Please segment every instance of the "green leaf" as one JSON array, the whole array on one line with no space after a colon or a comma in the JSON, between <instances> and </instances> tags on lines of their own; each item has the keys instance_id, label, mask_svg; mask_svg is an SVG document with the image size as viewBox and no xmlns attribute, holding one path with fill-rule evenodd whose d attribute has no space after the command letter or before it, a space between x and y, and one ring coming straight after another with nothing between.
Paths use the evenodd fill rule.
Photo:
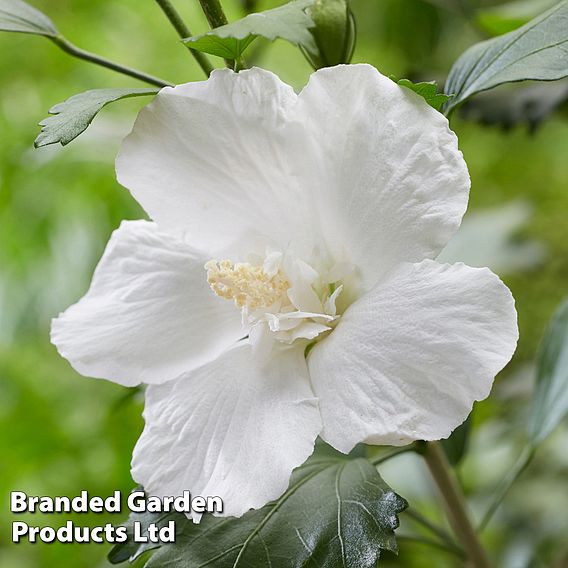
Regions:
<instances>
[{"instance_id":1,"label":"green leaf","mask_svg":"<svg viewBox=\"0 0 568 568\"><path fill-rule=\"evenodd\" d=\"M160 543L147 542L147 543L133 541L133 526L135 521L141 524L141 533L145 534L148 528L151 524L155 524L159 527L163 527L168 525L169 521L174 520L176 524L176 532L180 531L184 524L190 521L182 514L175 512L161 514L145 512L146 513L131 513L127 522L122 525L127 527L128 541L115 544L108 555L108 559L111 564L118 564L127 561L133 562L143 554L148 551L152 550L161 546Z\"/></svg>"},{"instance_id":2,"label":"green leaf","mask_svg":"<svg viewBox=\"0 0 568 568\"><path fill-rule=\"evenodd\" d=\"M452 97L442 93L438 93L436 82L424 82L414 83L408 79L399 79L391 75L391 79L400 85L413 91L424 98L428 104L437 110L441 110L442 106Z\"/></svg>"},{"instance_id":3,"label":"green leaf","mask_svg":"<svg viewBox=\"0 0 568 568\"><path fill-rule=\"evenodd\" d=\"M535 445L543 441L559 424L568 415L568 298L561 305L554 315L541 344L537 362L537 381L530 414L529 425L529 433L532 444Z\"/></svg>"},{"instance_id":4,"label":"green leaf","mask_svg":"<svg viewBox=\"0 0 568 568\"><path fill-rule=\"evenodd\" d=\"M256 38L260 36L272 41L278 38L283 39L295 45L301 46L311 53L317 53L317 47L310 30L315 25L312 18L304 11L316 1L314 0L295 0L280 7L258 13L251 14L242 19L214 29L204 34L183 40L190 48L228 59L239 59L244 51Z\"/></svg>"},{"instance_id":5,"label":"green leaf","mask_svg":"<svg viewBox=\"0 0 568 568\"><path fill-rule=\"evenodd\" d=\"M46 36L49 37L56 37L58 32L53 23L47 16L32 6L21 0L0 0L0 31L26 33Z\"/></svg>"},{"instance_id":6,"label":"green leaf","mask_svg":"<svg viewBox=\"0 0 568 568\"><path fill-rule=\"evenodd\" d=\"M382 479L373 465L364 458L351 459L346 457L316 457L294 472L289 488L280 499L258 510L249 512L239 519L204 516L199 525L179 516L175 527L178 535L175 543L162 545L151 557L146 568L195 568L206 565L215 568L279 568L285 566L350 566L361 568L375 568L382 550L397 551L394 531L398 526L398 514L407 507L406 501L393 492ZM116 558L120 561L134 549L129 548ZM139 557L140 548L132 553Z\"/></svg>"},{"instance_id":7,"label":"green leaf","mask_svg":"<svg viewBox=\"0 0 568 568\"><path fill-rule=\"evenodd\" d=\"M568 80L564 79L553 82L530 82L519 84L511 84L501 89L485 92L467 101L460 109L460 116L470 121L477 122L489 126L497 126L506 131L520 125L526 125L532 135L552 114L567 107L568 97Z\"/></svg>"},{"instance_id":8,"label":"green leaf","mask_svg":"<svg viewBox=\"0 0 568 568\"><path fill-rule=\"evenodd\" d=\"M558 0L516 0L511 2L488 8L480 11L477 15L476 19L478 24L484 31L493 36L500 35L514 30L527 23L538 15L554 6Z\"/></svg>"},{"instance_id":9,"label":"green leaf","mask_svg":"<svg viewBox=\"0 0 568 568\"><path fill-rule=\"evenodd\" d=\"M452 67L446 84L445 93L455 95L446 105L447 112L476 93L493 88L504 83L531 80L540 80L547 81L560 79L568 76L568 59L565 54L568 47L568 0L564 0L552 9L515 31L475 45L465 52Z\"/></svg>"},{"instance_id":10,"label":"green leaf","mask_svg":"<svg viewBox=\"0 0 568 568\"><path fill-rule=\"evenodd\" d=\"M91 90L75 95L51 108L48 112L53 115L45 119L39 123L42 128L34 143L37 148L51 144L58 143L66 145L86 130L98 112L109 103L126 98L153 95L159 91L155 88L143 89L123 89L99 89Z\"/></svg>"}]
</instances>

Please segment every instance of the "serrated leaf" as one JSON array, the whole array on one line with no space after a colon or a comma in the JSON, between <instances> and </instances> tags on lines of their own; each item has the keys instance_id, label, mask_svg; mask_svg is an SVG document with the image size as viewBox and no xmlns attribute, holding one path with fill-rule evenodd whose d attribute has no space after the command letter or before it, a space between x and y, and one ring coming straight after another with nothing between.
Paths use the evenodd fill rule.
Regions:
<instances>
[{"instance_id":1,"label":"serrated leaf","mask_svg":"<svg viewBox=\"0 0 568 568\"><path fill-rule=\"evenodd\" d=\"M505 83L532 80L550 81L568 77L568 59L566 55L568 44L568 0L564 0L551 9L522 27L512 32L475 45L466 51L457 61L451 69L444 92L455 95L446 105L446 110L449 111L476 93L490 89Z\"/></svg>"},{"instance_id":2,"label":"serrated leaf","mask_svg":"<svg viewBox=\"0 0 568 568\"><path fill-rule=\"evenodd\" d=\"M439 93L435 82L424 82L414 83L408 79L398 79L394 76L390 78L398 84L411 90L425 99L428 104L437 110L441 110L442 106L452 97L443 93Z\"/></svg>"},{"instance_id":3,"label":"serrated leaf","mask_svg":"<svg viewBox=\"0 0 568 568\"><path fill-rule=\"evenodd\" d=\"M317 53L317 47L310 30L315 24L305 10L315 2L315 0L294 0L284 5L264 12L250 14L242 19L214 29L204 34L185 39L184 41L190 48L228 59L239 59L247 47L259 36L272 41L279 38L304 48L311 53Z\"/></svg>"},{"instance_id":4,"label":"serrated leaf","mask_svg":"<svg viewBox=\"0 0 568 568\"><path fill-rule=\"evenodd\" d=\"M537 380L531 410L529 425L530 438L533 445L540 443L553 431L568 414L568 300L565 300L556 312L542 341L539 352L537 363Z\"/></svg>"},{"instance_id":5,"label":"serrated leaf","mask_svg":"<svg viewBox=\"0 0 568 568\"><path fill-rule=\"evenodd\" d=\"M195 568L206 565L212 568L281 568L293 566L318 566L322 568L338 566L351 566L361 568L375 568L382 550L397 551L394 531L398 526L398 515L407 505L406 501L393 492L382 479L373 465L364 458L351 459L344 457L315 457L294 472L289 488L280 499L258 510L249 512L239 519L205 516L198 525L184 518L178 518L176 543L162 545L146 564L146 568Z\"/></svg>"},{"instance_id":6,"label":"serrated leaf","mask_svg":"<svg viewBox=\"0 0 568 568\"><path fill-rule=\"evenodd\" d=\"M100 89L90 90L73 96L65 101L54 106L49 110L50 116L39 123L42 128L34 143L35 147L40 147L56 143L66 145L86 130L98 112L109 103L119 100L132 97L155 95L159 89L130 89Z\"/></svg>"},{"instance_id":7,"label":"serrated leaf","mask_svg":"<svg viewBox=\"0 0 568 568\"><path fill-rule=\"evenodd\" d=\"M26 33L46 36L49 37L56 37L58 32L53 23L47 16L32 6L22 0L0 0L0 31Z\"/></svg>"}]
</instances>

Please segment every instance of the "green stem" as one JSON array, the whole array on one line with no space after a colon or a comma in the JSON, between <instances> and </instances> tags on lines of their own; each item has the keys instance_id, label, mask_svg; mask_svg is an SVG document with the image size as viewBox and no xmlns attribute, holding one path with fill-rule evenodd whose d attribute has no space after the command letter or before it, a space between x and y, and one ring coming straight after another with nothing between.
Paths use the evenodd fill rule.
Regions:
<instances>
[{"instance_id":1,"label":"green stem","mask_svg":"<svg viewBox=\"0 0 568 568\"><path fill-rule=\"evenodd\" d=\"M246 13L249 14L257 11L257 0L244 0L243 5L244 3L244 8Z\"/></svg>"},{"instance_id":2,"label":"green stem","mask_svg":"<svg viewBox=\"0 0 568 568\"><path fill-rule=\"evenodd\" d=\"M535 454L535 448L531 446L528 446L521 455L514 466L503 480L496 492L489 507L484 515L478 528L478 532L482 532L486 528L494 514L515 482L528 466L531 462Z\"/></svg>"},{"instance_id":3,"label":"green stem","mask_svg":"<svg viewBox=\"0 0 568 568\"><path fill-rule=\"evenodd\" d=\"M418 544L422 544L428 546L434 547L451 553L459 557L463 560L464 558L464 553L458 548L454 546L449 546L445 543L438 540L420 536L397 535L397 542L410 542Z\"/></svg>"},{"instance_id":4,"label":"green stem","mask_svg":"<svg viewBox=\"0 0 568 568\"><path fill-rule=\"evenodd\" d=\"M221 4L219 0L200 0L200 4L209 24L212 29L228 24L228 21ZM236 66L234 61L229 59L225 59L226 66L234 70Z\"/></svg>"},{"instance_id":5,"label":"green stem","mask_svg":"<svg viewBox=\"0 0 568 568\"><path fill-rule=\"evenodd\" d=\"M187 39L193 35L179 14L169 0L156 0L156 1L178 34L182 39ZM213 67L206 55L203 53L192 49L187 46L192 55L206 75L209 76L213 70Z\"/></svg>"},{"instance_id":6,"label":"green stem","mask_svg":"<svg viewBox=\"0 0 568 568\"><path fill-rule=\"evenodd\" d=\"M399 447L387 452L372 459L369 461L374 465L378 465L392 458L405 453L412 451L416 451L416 447L415 444L411 444L403 447Z\"/></svg>"},{"instance_id":7,"label":"green stem","mask_svg":"<svg viewBox=\"0 0 568 568\"><path fill-rule=\"evenodd\" d=\"M424 448L423 455L427 465L443 499L448 518L458 539L463 546L472 567L477 568L490 568L490 562L471 522L463 493L451 471L451 467L439 442L427 442Z\"/></svg>"},{"instance_id":8,"label":"green stem","mask_svg":"<svg viewBox=\"0 0 568 568\"><path fill-rule=\"evenodd\" d=\"M228 21L221 5L220 0L200 0L201 5L204 13L212 29L228 24Z\"/></svg>"},{"instance_id":9,"label":"green stem","mask_svg":"<svg viewBox=\"0 0 568 568\"><path fill-rule=\"evenodd\" d=\"M159 87L172 86L172 84L159 78L120 64L114 62L84 50L74 45L62 36L57 36L50 39L65 52L73 56L90 62L129 76L145 82Z\"/></svg>"},{"instance_id":10,"label":"green stem","mask_svg":"<svg viewBox=\"0 0 568 568\"><path fill-rule=\"evenodd\" d=\"M435 535L449 547L453 548L458 551L463 557L464 553L463 550L458 546L457 546L449 533L441 527L437 525L420 513L411 508L407 508L403 513L418 524L422 525L423 527L427 529Z\"/></svg>"}]
</instances>

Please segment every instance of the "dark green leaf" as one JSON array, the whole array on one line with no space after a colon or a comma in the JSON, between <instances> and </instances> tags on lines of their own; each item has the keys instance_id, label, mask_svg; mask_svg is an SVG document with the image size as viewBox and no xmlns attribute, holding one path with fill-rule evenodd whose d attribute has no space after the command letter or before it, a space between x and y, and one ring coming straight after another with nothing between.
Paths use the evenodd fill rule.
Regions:
<instances>
[{"instance_id":1,"label":"dark green leaf","mask_svg":"<svg viewBox=\"0 0 568 568\"><path fill-rule=\"evenodd\" d=\"M41 12L22 0L0 0L0 31L16 32L33 34L51 37L56 37L58 32L51 20Z\"/></svg>"},{"instance_id":2,"label":"dark green leaf","mask_svg":"<svg viewBox=\"0 0 568 568\"><path fill-rule=\"evenodd\" d=\"M466 453L468 445L470 431L471 429L471 414L466 421L453 431L449 438L441 441L441 444L448 460L452 466L457 466Z\"/></svg>"},{"instance_id":3,"label":"dark green leaf","mask_svg":"<svg viewBox=\"0 0 568 568\"><path fill-rule=\"evenodd\" d=\"M543 339L538 356L537 379L529 423L529 430L531 442L535 445L541 442L555 429L568 413L568 300L565 300L555 314Z\"/></svg>"},{"instance_id":4,"label":"dark green leaf","mask_svg":"<svg viewBox=\"0 0 568 568\"><path fill-rule=\"evenodd\" d=\"M178 516L176 543L162 545L147 562L147 568L195 568L206 565L212 568L279 568L301 566L375 568L382 550L397 551L394 531L398 526L398 515L408 504L391 490L382 479L373 465L363 458L352 459L332 453L332 457L314 457L294 472L289 489L278 501L269 504L261 509L249 512L239 519L205 516L198 525ZM129 555L139 556L143 550L130 548L117 551L114 547L114 562L122 561Z\"/></svg>"},{"instance_id":5,"label":"dark green leaf","mask_svg":"<svg viewBox=\"0 0 568 568\"><path fill-rule=\"evenodd\" d=\"M424 82L414 83L408 79L398 79L395 77L391 77L396 83L413 91L424 98L428 104L437 110L441 110L442 107L451 97L442 93L438 93L436 82Z\"/></svg>"},{"instance_id":6,"label":"dark green leaf","mask_svg":"<svg viewBox=\"0 0 568 568\"><path fill-rule=\"evenodd\" d=\"M106 105L114 101L132 97L155 95L159 89L152 88L148 89L102 89L90 90L71 97L62 103L56 105L48 111L53 115L40 122L41 131L34 143L36 147L46 146L50 144L59 143L66 145L82 133L89 125L100 110Z\"/></svg>"},{"instance_id":7,"label":"dark green leaf","mask_svg":"<svg viewBox=\"0 0 568 568\"><path fill-rule=\"evenodd\" d=\"M540 125L556 111L564 108L568 100L568 80L564 79L556 82L543 82L523 84L512 84L496 90L485 92L467 101L460 109L460 115L467 120L490 126L498 126L504 130L508 130L519 125L526 125L531 133L535 132Z\"/></svg>"},{"instance_id":8,"label":"dark green leaf","mask_svg":"<svg viewBox=\"0 0 568 568\"><path fill-rule=\"evenodd\" d=\"M151 524L155 524L159 527L163 527L168 525L169 521L174 520L176 524L176 532L181 530L185 523L189 522L186 516L177 512L159 514L146 512L144 513L131 513L128 520L124 525L127 529L128 535L128 540L123 543L116 543L108 554L108 561L113 564L118 564L127 561L132 562L146 552L159 547L160 543L144 542L134 542L133 537L133 526L134 522L140 522L142 535L146 533L147 529Z\"/></svg>"},{"instance_id":9,"label":"dark green leaf","mask_svg":"<svg viewBox=\"0 0 568 568\"><path fill-rule=\"evenodd\" d=\"M278 38L284 39L295 45L300 45L311 53L317 53L317 47L310 30L315 24L305 10L315 2L315 0L295 0L280 7L258 13L251 14L242 19L214 29L202 35L192 37L184 40L190 48L228 59L239 59L244 51L256 38L260 36L272 41Z\"/></svg>"},{"instance_id":10,"label":"dark green leaf","mask_svg":"<svg viewBox=\"0 0 568 568\"><path fill-rule=\"evenodd\" d=\"M564 0L552 9L515 31L475 45L465 52L452 67L446 84L445 93L455 95L446 105L446 109L450 110L476 93L490 89L504 83L528 80L556 80L568 76L568 0Z\"/></svg>"}]
</instances>

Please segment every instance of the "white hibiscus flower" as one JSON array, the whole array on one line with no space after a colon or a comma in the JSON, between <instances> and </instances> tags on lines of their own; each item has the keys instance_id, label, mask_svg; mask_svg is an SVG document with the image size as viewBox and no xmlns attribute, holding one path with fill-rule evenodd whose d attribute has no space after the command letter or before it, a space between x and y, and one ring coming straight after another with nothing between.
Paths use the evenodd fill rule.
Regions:
<instances>
[{"instance_id":1,"label":"white hibiscus flower","mask_svg":"<svg viewBox=\"0 0 568 568\"><path fill-rule=\"evenodd\" d=\"M292 470L308 458L318 435L343 453L359 442L395 445L447 437L467 416L474 401L487 397L496 373L510 360L518 338L512 294L491 271L433 261L457 229L467 205L469 184L467 168L446 119L411 91L400 87L366 64L319 70L299 95L270 72L254 69L236 74L228 70L215 71L208 81L165 88L141 113L118 158L117 175L154 221L124 222L112 236L86 296L53 322L52 340L79 373L128 385L146 384L145 429L135 449L132 464L133 478L155 496L176 495L188 488L195 495L219 495L225 499L225 515L240 515L279 496L287 487Z\"/></svg>"}]
</instances>

